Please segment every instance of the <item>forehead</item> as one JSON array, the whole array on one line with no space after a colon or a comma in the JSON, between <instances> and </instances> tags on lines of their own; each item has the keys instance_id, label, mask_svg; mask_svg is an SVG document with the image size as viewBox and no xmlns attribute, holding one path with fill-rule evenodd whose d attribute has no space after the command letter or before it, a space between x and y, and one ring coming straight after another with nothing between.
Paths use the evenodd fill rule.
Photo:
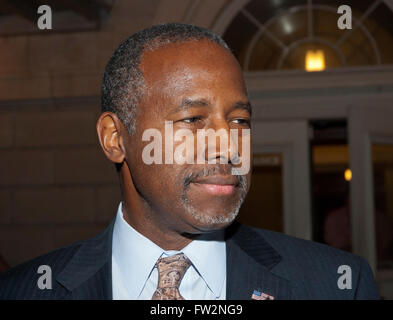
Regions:
<instances>
[{"instance_id":1,"label":"forehead","mask_svg":"<svg viewBox=\"0 0 393 320\"><path fill-rule=\"evenodd\" d=\"M152 51L145 52L142 57L140 66L144 76L146 85L150 94L179 94L191 91L195 94L195 90L210 92L215 91L214 95L221 91L229 91L236 95L245 94L245 89L244 82L240 66L234 57L224 48L215 43L208 40L202 40L198 41L191 41L183 43L175 43L169 44Z\"/></svg>"}]
</instances>

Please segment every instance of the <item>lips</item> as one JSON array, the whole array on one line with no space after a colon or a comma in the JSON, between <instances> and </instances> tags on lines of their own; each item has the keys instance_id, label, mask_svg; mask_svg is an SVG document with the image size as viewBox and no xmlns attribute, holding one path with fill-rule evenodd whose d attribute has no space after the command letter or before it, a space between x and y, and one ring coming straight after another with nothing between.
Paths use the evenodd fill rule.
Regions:
<instances>
[{"instance_id":1,"label":"lips","mask_svg":"<svg viewBox=\"0 0 393 320\"><path fill-rule=\"evenodd\" d=\"M239 183L238 179L232 175L225 176L221 175L217 175L213 176L210 176L196 179L191 182L193 185L199 188L203 191L210 194L215 196L219 196L232 195L235 191L236 187Z\"/></svg>"}]
</instances>

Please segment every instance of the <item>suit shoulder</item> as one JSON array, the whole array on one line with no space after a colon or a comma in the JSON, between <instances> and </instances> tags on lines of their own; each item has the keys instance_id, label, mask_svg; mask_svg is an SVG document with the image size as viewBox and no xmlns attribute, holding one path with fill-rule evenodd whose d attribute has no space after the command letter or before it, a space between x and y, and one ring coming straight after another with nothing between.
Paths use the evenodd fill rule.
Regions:
<instances>
[{"instance_id":1,"label":"suit shoulder","mask_svg":"<svg viewBox=\"0 0 393 320\"><path fill-rule=\"evenodd\" d=\"M299 261L302 257L304 261L307 258L319 258L319 261L335 261L340 262L345 261L357 263L367 263L365 259L357 255L324 244L309 240L302 239L294 236L287 235L282 233L269 230L256 228L246 226L261 236L284 258L296 257Z\"/></svg>"},{"instance_id":2,"label":"suit shoulder","mask_svg":"<svg viewBox=\"0 0 393 320\"><path fill-rule=\"evenodd\" d=\"M12 268L0 276L0 299L23 299L28 298L29 294L35 291L37 286L37 282L40 276L45 272L47 272L49 266L52 277L53 278L60 273L76 252L82 243L78 242L68 246L57 249L18 265ZM39 270L40 266L44 271Z\"/></svg>"},{"instance_id":3,"label":"suit shoulder","mask_svg":"<svg viewBox=\"0 0 393 320\"><path fill-rule=\"evenodd\" d=\"M290 281L293 286L293 298L302 299L378 299L379 297L372 271L366 259L351 253L331 247L327 245L287 235L277 232L245 226L245 230L248 234L253 232L266 242L280 255L281 259L280 263L273 267L272 271L276 274ZM338 286L338 281L342 275L346 279L351 279L351 286L350 290L344 290ZM259 237L253 237L255 240Z\"/></svg>"}]
</instances>

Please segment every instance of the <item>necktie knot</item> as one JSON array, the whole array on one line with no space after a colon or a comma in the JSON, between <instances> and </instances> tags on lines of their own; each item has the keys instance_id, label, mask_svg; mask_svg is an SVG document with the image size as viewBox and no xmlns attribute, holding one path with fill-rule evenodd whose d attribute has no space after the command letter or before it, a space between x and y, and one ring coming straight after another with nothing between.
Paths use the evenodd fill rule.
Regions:
<instances>
[{"instance_id":1,"label":"necktie knot","mask_svg":"<svg viewBox=\"0 0 393 320\"><path fill-rule=\"evenodd\" d=\"M157 289L153 295L152 300L183 300L184 298L180 295L179 288L182 279L186 271L191 264L190 260L182 253L164 258L159 258L156 264L158 271L159 276Z\"/></svg>"}]
</instances>

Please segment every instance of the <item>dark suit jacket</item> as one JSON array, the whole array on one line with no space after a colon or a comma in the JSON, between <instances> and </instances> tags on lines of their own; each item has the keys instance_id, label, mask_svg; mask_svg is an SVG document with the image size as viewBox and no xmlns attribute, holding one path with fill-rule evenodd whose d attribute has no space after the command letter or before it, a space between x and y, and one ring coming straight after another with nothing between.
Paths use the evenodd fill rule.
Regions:
<instances>
[{"instance_id":1,"label":"dark suit jacket","mask_svg":"<svg viewBox=\"0 0 393 320\"><path fill-rule=\"evenodd\" d=\"M270 231L253 228L234 223L226 231L227 253L227 300L242 299L250 299L254 290L266 293L277 299L378 299L379 297L370 267L363 258L320 244ZM111 265L113 221L103 233L91 239L83 241L61 248L11 269L0 278L0 299L112 299L112 278ZM52 289L39 289L37 284L38 278L43 275L36 272L40 265L49 265L52 270ZM337 272L340 265L349 265L352 272L352 289L339 289L337 282L341 275Z\"/></svg>"}]
</instances>

